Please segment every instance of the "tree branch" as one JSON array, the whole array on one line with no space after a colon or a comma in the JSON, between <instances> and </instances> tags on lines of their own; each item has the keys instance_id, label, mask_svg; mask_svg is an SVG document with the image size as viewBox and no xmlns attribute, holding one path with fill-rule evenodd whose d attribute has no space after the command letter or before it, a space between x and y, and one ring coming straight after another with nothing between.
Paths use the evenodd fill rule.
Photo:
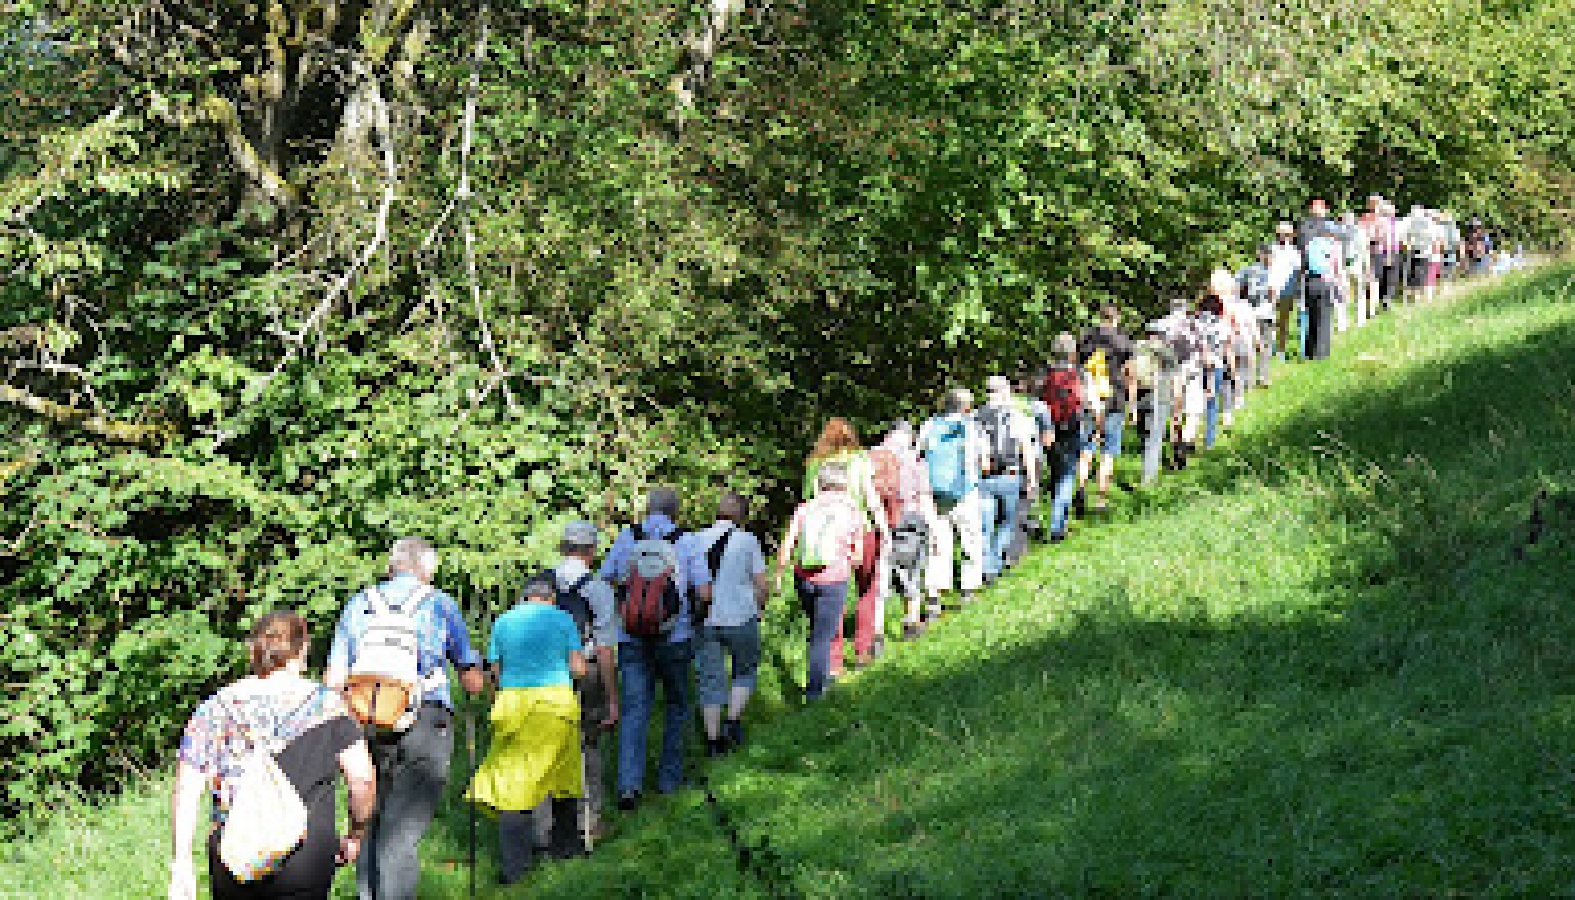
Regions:
<instances>
[{"instance_id":1,"label":"tree branch","mask_svg":"<svg viewBox=\"0 0 1575 900\"><path fill-rule=\"evenodd\" d=\"M173 430L163 426L142 425L114 420L92 412L37 396L24 389L0 381L0 401L20 406L28 411L61 424L75 427L102 437L113 442L148 447L155 446L173 435Z\"/></svg>"}]
</instances>

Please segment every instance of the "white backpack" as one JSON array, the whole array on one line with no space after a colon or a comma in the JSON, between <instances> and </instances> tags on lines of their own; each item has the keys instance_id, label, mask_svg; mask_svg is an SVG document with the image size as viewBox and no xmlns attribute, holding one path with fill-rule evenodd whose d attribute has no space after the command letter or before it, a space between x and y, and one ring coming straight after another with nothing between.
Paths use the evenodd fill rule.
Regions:
<instances>
[{"instance_id":1,"label":"white backpack","mask_svg":"<svg viewBox=\"0 0 1575 900\"><path fill-rule=\"evenodd\" d=\"M862 516L846 493L821 494L808 503L801 521L796 550L797 561L800 567L808 571L815 571L848 560L849 547L848 536L861 530Z\"/></svg>"},{"instance_id":2,"label":"white backpack","mask_svg":"<svg viewBox=\"0 0 1575 900\"><path fill-rule=\"evenodd\" d=\"M369 620L359 642L346 684L346 697L353 717L363 724L398 732L406 731L414 721L423 696L427 691L447 686L446 669L440 665L424 680L419 669L419 629L416 615L421 605L432 593L431 586L421 585L400 606L391 605L375 586L366 588L363 594L368 606Z\"/></svg>"},{"instance_id":3,"label":"white backpack","mask_svg":"<svg viewBox=\"0 0 1575 900\"><path fill-rule=\"evenodd\" d=\"M240 773L233 783L232 798L218 844L219 859L237 882L246 883L259 880L275 872L304 841L308 827L308 811L296 790L275 760L277 734L265 741L237 715L231 714L248 744L247 754L240 761Z\"/></svg>"}]
</instances>

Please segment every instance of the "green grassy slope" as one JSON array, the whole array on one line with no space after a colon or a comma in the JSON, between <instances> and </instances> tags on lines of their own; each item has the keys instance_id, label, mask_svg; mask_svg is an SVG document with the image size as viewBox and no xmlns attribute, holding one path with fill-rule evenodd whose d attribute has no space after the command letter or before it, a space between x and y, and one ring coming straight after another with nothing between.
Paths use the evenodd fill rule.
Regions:
<instances>
[{"instance_id":1,"label":"green grassy slope","mask_svg":"<svg viewBox=\"0 0 1575 900\"><path fill-rule=\"evenodd\" d=\"M745 873L698 791L658 800L616 823L617 836L591 859L549 867L512 892L491 889L490 832L483 826L481 895L503 897L1468 896L1568 894L1575 837L1569 805L1575 782L1575 616L1567 587L1575 556L1575 509L1550 508L1542 542L1520 554L1531 497L1540 488L1575 497L1575 272L1559 266L1429 308L1401 310L1344 339L1329 363L1282 368L1275 388L1256 397L1234 436L1183 476L1124 498L1113 522L1080 528L1064 546L1040 550L973 609L940 623L923 643L902 646L815 710L773 712L744 751L705 773L746 841L772 843ZM166 829L159 782L95 812L74 809L0 852L0 896L29 895L147 897L161 893ZM464 896L464 811L450 803L428 842L423 897Z\"/></svg>"}]
</instances>

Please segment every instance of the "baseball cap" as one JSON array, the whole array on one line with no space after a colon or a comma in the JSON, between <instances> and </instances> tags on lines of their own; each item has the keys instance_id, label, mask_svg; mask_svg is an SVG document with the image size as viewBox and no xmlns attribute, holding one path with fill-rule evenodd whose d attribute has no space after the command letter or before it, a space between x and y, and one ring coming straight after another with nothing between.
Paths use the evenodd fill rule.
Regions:
<instances>
[{"instance_id":1,"label":"baseball cap","mask_svg":"<svg viewBox=\"0 0 1575 900\"><path fill-rule=\"evenodd\" d=\"M598 530L593 523L583 520L576 520L565 525L563 532L563 543L573 546L584 546L595 547L598 543Z\"/></svg>"}]
</instances>

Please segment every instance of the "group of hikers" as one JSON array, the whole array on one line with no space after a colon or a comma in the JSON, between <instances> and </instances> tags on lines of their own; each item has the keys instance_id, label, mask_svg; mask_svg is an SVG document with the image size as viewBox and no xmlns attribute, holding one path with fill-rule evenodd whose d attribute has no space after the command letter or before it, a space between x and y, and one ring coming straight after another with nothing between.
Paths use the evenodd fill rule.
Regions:
<instances>
[{"instance_id":1,"label":"group of hikers","mask_svg":"<svg viewBox=\"0 0 1575 900\"><path fill-rule=\"evenodd\" d=\"M1228 431L1251 390L1269 383L1273 360L1326 358L1333 336L1401 302L1431 298L1441 280L1491 266L1493 241L1478 221L1461 230L1448 213L1416 207L1404 218L1383 197L1373 196L1365 213L1333 218L1318 199L1299 223L1283 222L1244 271L1215 270L1196 299L1178 299L1136 339L1124 332L1122 310L1106 305L1093 328L1054 336L1047 364L1032 372L986 378L982 405L966 387L946 391L938 414L921 424L898 421L868 450L847 419L830 418L806 461L803 493L770 566L742 495L723 492L711 526L682 529L678 491L661 487L648 493L644 519L619 530L599 560L604 532L590 521L569 521L560 533L558 562L526 580L518 603L497 617L480 653L455 600L433 584L439 554L425 539L401 538L390 549L387 578L348 599L333 633L322 683L308 679L309 630L305 619L285 609L262 616L250 635L251 676L224 687L197 707L181 738L173 802L172 900L197 896L193 851L203 793L212 799L207 841L209 879L215 898L327 898L336 866L354 863L361 900L413 899L420 879L419 846L447 788L456 732L450 670L466 694L491 694L489 748L467 787L466 800L496 812L500 881L513 884L540 860L588 854L601 834L607 800L633 811L646 793L648 733L660 690L664 717L654 788L663 795L684 788L694 682L707 756L723 755L745 743L744 715L760 668L762 614L773 586L790 578L809 626L803 696L814 703L848 673L845 632L852 597L852 668L867 666L884 652L888 597L902 602L901 638L915 640L948 609L969 605L981 588L1011 571L1034 540L1063 541L1075 518L1106 510L1128 423L1169 447L1172 468ZM338 834L334 797L340 775L348 782L349 829ZM616 734L616 770L609 790L602 745Z\"/></svg>"}]
</instances>

